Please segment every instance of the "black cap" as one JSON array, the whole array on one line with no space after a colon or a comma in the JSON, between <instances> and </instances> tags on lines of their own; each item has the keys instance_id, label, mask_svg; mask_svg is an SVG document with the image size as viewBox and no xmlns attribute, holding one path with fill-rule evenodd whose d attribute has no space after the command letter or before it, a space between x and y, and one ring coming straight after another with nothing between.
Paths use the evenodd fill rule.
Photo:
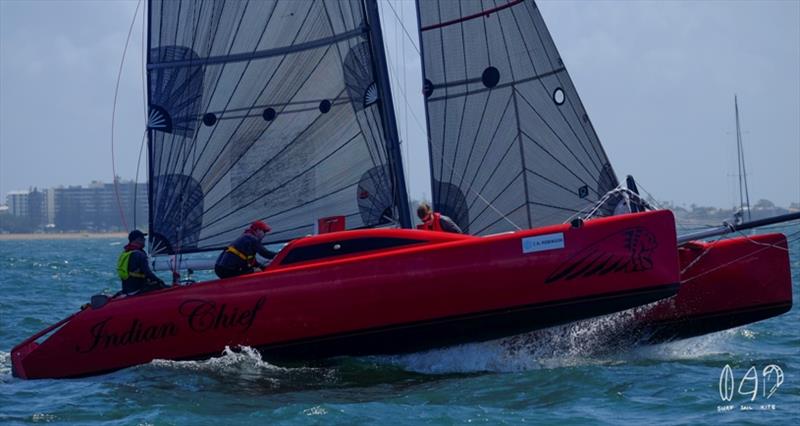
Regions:
<instances>
[{"instance_id":1,"label":"black cap","mask_svg":"<svg viewBox=\"0 0 800 426\"><path fill-rule=\"evenodd\" d=\"M148 234L141 232L141 231L137 229L130 232L128 238L129 242L132 242L138 239L144 239L144 237Z\"/></svg>"}]
</instances>

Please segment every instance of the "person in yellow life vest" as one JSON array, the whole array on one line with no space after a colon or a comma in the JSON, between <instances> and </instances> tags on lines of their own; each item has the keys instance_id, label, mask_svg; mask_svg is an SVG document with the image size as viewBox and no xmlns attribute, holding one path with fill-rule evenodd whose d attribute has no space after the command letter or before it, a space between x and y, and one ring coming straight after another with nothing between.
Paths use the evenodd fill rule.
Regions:
<instances>
[{"instance_id":1,"label":"person in yellow life vest","mask_svg":"<svg viewBox=\"0 0 800 426\"><path fill-rule=\"evenodd\" d=\"M464 233L453 220L448 217L437 212L433 212L430 206L426 202L422 202L417 209L417 215L423 223L417 226L417 229L425 230L451 232L454 233Z\"/></svg>"},{"instance_id":2,"label":"person in yellow life vest","mask_svg":"<svg viewBox=\"0 0 800 426\"><path fill-rule=\"evenodd\" d=\"M261 242L267 232L271 231L270 226L259 220L251 224L249 228L223 251L216 260L215 268L215 272L219 278L226 278L255 272L256 268L262 268L266 265L260 265L256 258L256 254L268 259L272 259L277 254L265 248Z\"/></svg>"},{"instance_id":3,"label":"person in yellow life vest","mask_svg":"<svg viewBox=\"0 0 800 426\"><path fill-rule=\"evenodd\" d=\"M130 296L168 287L165 282L153 273L149 267L148 262L148 257L144 250L146 234L138 230L132 230L128 236L129 244L124 247L124 250L118 258L117 269L118 274L122 282L122 293Z\"/></svg>"}]
</instances>

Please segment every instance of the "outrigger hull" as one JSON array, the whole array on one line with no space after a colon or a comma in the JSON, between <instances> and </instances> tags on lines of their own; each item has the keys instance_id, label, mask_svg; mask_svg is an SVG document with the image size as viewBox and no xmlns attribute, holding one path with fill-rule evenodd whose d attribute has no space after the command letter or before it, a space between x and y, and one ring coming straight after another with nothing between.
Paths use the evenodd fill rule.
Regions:
<instances>
[{"instance_id":1,"label":"outrigger hull","mask_svg":"<svg viewBox=\"0 0 800 426\"><path fill-rule=\"evenodd\" d=\"M461 343L492 339L627 309L674 295L678 288L679 266L673 215L668 211L660 211L593 220L580 227L562 225L486 237L476 237L412 230L370 230L341 232L300 239L289 244L266 271L245 276L168 289L130 298L113 299L100 308L87 308L12 348L13 375L22 378L55 378L94 375L160 359L198 359L220 354L225 348L243 345L259 348L267 359L303 359L345 355L384 354L415 351Z\"/></svg>"},{"instance_id":2,"label":"outrigger hull","mask_svg":"<svg viewBox=\"0 0 800 426\"><path fill-rule=\"evenodd\" d=\"M656 343L693 337L728 329L773 317L789 311L793 304L791 275L786 237L782 234L763 234L718 241L709 243L695 242L682 246L679 250L681 265L681 284L678 294L660 302L638 314L639 327L637 332L641 340L648 343Z\"/></svg>"}]
</instances>

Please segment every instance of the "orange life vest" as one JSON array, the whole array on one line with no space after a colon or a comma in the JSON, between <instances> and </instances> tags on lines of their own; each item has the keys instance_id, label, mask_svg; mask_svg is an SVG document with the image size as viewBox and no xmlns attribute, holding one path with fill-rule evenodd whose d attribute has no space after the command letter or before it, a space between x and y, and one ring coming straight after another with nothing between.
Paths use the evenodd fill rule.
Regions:
<instances>
[{"instance_id":1,"label":"orange life vest","mask_svg":"<svg viewBox=\"0 0 800 426\"><path fill-rule=\"evenodd\" d=\"M441 214L435 212L428 216L426 221L419 225L417 225L417 229L423 230L438 231L443 231L440 220Z\"/></svg>"}]
</instances>

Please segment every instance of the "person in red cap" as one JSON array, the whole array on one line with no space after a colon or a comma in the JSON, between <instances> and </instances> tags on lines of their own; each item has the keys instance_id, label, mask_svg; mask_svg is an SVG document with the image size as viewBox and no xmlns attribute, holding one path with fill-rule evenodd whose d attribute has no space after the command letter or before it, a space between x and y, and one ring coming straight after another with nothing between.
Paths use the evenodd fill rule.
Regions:
<instances>
[{"instance_id":1,"label":"person in red cap","mask_svg":"<svg viewBox=\"0 0 800 426\"><path fill-rule=\"evenodd\" d=\"M271 232L271 227L262 221L257 220L252 223L248 229L222 252L217 259L215 265L215 272L219 278L227 278L254 272L258 268L263 268L264 265L259 264L256 258L256 254L268 259L272 259L277 254L265 248L261 242L267 232Z\"/></svg>"}]
</instances>

